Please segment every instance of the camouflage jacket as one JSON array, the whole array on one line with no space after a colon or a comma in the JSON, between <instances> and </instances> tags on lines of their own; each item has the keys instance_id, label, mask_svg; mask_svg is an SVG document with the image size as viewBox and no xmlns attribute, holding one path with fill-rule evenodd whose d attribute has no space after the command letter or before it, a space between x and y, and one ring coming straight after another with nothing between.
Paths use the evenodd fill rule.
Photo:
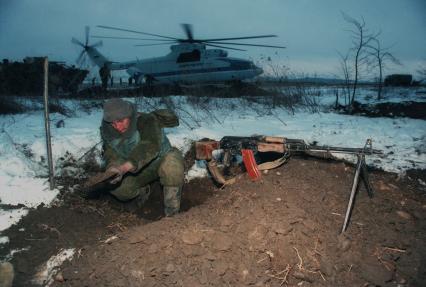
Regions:
<instances>
[{"instance_id":1,"label":"camouflage jacket","mask_svg":"<svg viewBox=\"0 0 426 287\"><path fill-rule=\"evenodd\" d=\"M104 150L104 158L107 168L111 166L121 164L129 160L136 168L136 173L150 163L160 158L171 149L170 143L163 130L164 127L178 126L179 122L177 116L172 112L168 110L158 110L150 113L138 113L134 112L132 116L129 128L125 133L121 134L113 128L111 124L103 121L100 129Z\"/></svg>"}]
</instances>

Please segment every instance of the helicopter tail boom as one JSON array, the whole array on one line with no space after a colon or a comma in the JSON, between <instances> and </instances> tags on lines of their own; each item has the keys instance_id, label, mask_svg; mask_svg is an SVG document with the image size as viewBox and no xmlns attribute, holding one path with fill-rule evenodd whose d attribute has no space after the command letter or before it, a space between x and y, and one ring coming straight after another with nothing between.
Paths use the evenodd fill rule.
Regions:
<instances>
[{"instance_id":1,"label":"helicopter tail boom","mask_svg":"<svg viewBox=\"0 0 426 287\"><path fill-rule=\"evenodd\" d=\"M86 50L87 54L92 62L98 66L98 67L102 67L106 64L111 70L113 67L112 62L98 51L96 48L88 47Z\"/></svg>"}]
</instances>

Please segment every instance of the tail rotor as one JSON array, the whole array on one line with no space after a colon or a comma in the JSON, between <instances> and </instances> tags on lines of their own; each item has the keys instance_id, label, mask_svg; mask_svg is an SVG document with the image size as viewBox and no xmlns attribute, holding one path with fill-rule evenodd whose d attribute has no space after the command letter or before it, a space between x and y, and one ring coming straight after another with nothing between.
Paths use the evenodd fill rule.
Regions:
<instances>
[{"instance_id":1,"label":"tail rotor","mask_svg":"<svg viewBox=\"0 0 426 287\"><path fill-rule=\"evenodd\" d=\"M102 41L99 41L91 45L89 45L89 40L90 28L89 26L85 26L85 43L83 43L75 38L73 37L71 40L72 43L79 46L83 48L76 60L77 65L82 66L86 61L89 49L90 50L99 47L103 45Z\"/></svg>"}]
</instances>

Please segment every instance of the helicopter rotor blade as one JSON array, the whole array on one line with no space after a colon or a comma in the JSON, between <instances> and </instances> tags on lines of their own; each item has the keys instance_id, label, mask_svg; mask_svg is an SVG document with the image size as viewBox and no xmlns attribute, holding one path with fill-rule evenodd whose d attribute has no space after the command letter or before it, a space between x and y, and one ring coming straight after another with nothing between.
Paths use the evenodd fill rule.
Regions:
<instances>
[{"instance_id":1,"label":"helicopter rotor blade","mask_svg":"<svg viewBox=\"0 0 426 287\"><path fill-rule=\"evenodd\" d=\"M139 34L153 36L168 39L174 40L178 40L178 38L170 37L168 36L164 36L156 34L149 33L138 31L121 28L108 26L102 25L97 25L97 27L105 29L121 31L133 33Z\"/></svg>"},{"instance_id":2,"label":"helicopter rotor blade","mask_svg":"<svg viewBox=\"0 0 426 287\"><path fill-rule=\"evenodd\" d=\"M89 26L85 26L85 46L89 45L88 44L89 38L90 27Z\"/></svg>"},{"instance_id":3,"label":"helicopter rotor blade","mask_svg":"<svg viewBox=\"0 0 426 287\"><path fill-rule=\"evenodd\" d=\"M277 35L260 35L256 36L252 36L236 37L225 38L207 39L202 39L199 41L205 42L216 41L220 41L237 40L249 39L264 38L268 38L277 37Z\"/></svg>"},{"instance_id":4,"label":"helicopter rotor blade","mask_svg":"<svg viewBox=\"0 0 426 287\"><path fill-rule=\"evenodd\" d=\"M91 36L94 38L124 39L135 40L141 40L162 41L162 43L154 43L138 44L133 46L151 46L164 45L174 43L182 43L180 44L188 43L192 44L197 43L203 44L209 46L233 50L241 51L245 51L247 50L236 48L232 48L227 45L236 46L234 45L243 46L261 47L282 49L286 48L285 46L269 45L246 43L227 42L233 40L238 40L253 39L278 37L275 35L259 35L253 36L235 37L221 38L199 39L194 39L193 28L191 24L183 23L181 25L186 35L186 39L172 37L156 34L133 30L116 27L101 25L97 25L97 27L104 29L134 33L144 35L152 36L162 38L160 39L153 39L130 37L97 36Z\"/></svg>"},{"instance_id":5,"label":"helicopter rotor blade","mask_svg":"<svg viewBox=\"0 0 426 287\"><path fill-rule=\"evenodd\" d=\"M127 37L123 37L107 36L103 36L93 35L95 36L91 36L91 38L109 39L117 39L122 40L120 39L129 40L143 40L160 41L171 41L173 40L165 39L161 39L145 38Z\"/></svg>"},{"instance_id":6,"label":"helicopter rotor blade","mask_svg":"<svg viewBox=\"0 0 426 287\"><path fill-rule=\"evenodd\" d=\"M221 48L232 50L243 51L248 51L246 50L237 48L233 48L219 45L215 45L207 43L204 45L209 46Z\"/></svg>"},{"instance_id":7,"label":"helicopter rotor blade","mask_svg":"<svg viewBox=\"0 0 426 287\"><path fill-rule=\"evenodd\" d=\"M82 59L86 51L84 50L82 50L76 60L77 65L78 65L80 66Z\"/></svg>"},{"instance_id":8,"label":"helicopter rotor blade","mask_svg":"<svg viewBox=\"0 0 426 287\"><path fill-rule=\"evenodd\" d=\"M73 37L71 40L71 42L84 48L85 47L84 44L75 38Z\"/></svg>"},{"instance_id":9,"label":"helicopter rotor blade","mask_svg":"<svg viewBox=\"0 0 426 287\"><path fill-rule=\"evenodd\" d=\"M191 24L186 23L182 23L181 26L185 32L186 35L188 40L191 41L193 41L194 40L193 35L193 29Z\"/></svg>"},{"instance_id":10,"label":"helicopter rotor blade","mask_svg":"<svg viewBox=\"0 0 426 287\"><path fill-rule=\"evenodd\" d=\"M168 45L175 42L176 41L173 41L169 43L159 43L143 44L137 44L133 46L136 46L138 47L143 46L153 46L164 45Z\"/></svg>"},{"instance_id":11,"label":"helicopter rotor blade","mask_svg":"<svg viewBox=\"0 0 426 287\"><path fill-rule=\"evenodd\" d=\"M267 45L257 44L241 43L225 42L219 42L209 41L205 43L208 44L206 43L221 44L231 45L248 46L260 47L277 48L284 49L287 47L281 46Z\"/></svg>"}]
</instances>

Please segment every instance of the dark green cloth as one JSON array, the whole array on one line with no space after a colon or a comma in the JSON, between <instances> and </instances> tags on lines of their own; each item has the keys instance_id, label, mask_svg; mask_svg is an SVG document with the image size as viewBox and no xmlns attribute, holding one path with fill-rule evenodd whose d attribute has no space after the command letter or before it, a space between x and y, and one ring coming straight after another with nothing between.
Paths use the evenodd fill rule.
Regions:
<instances>
[{"instance_id":1,"label":"dark green cloth","mask_svg":"<svg viewBox=\"0 0 426 287\"><path fill-rule=\"evenodd\" d=\"M139 113L133 112L129 129L122 134L115 130L110 123L103 121L101 127L101 135L104 146L104 157L107 167L124 163L126 161L130 161L136 168L136 172L140 170L145 166L171 149L170 143L168 139L165 135L160 120L156 117L154 113Z\"/></svg>"},{"instance_id":2,"label":"dark green cloth","mask_svg":"<svg viewBox=\"0 0 426 287\"><path fill-rule=\"evenodd\" d=\"M182 155L177 149L172 148L167 154L149 164L138 173L128 173L124 176L122 181L114 187L115 188L109 192L120 200L125 201L132 199L138 196L142 196L143 201L147 200L150 194L141 194L145 189L142 188L158 179L163 187L182 187L184 180L184 167Z\"/></svg>"},{"instance_id":3,"label":"dark green cloth","mask_svg":"<svg viewBox=\"0 0 426 287\"><path fill-rule=\"evenodd\" d=\"M171 111L161 110L161 117L157 111L150 113L138 113L134 112L131 117L130 127L126 132L122 134L115 130L109 122L103 121L100 129L104 147L104 158L107 168L115 165L119 165L129 160L137 169L131 173L127 173L119 184L115 185L110 192L119 199L125 201L137 197L140 193L140 189L156 179L160 179L160 183L164 186L175 187L182 187L184 178L184 165L181 153L176 149L171 147L170 143L163 130L163 126L172 126L171 123L178 123L178 119Z\"/></svg>"}]
</instances>

